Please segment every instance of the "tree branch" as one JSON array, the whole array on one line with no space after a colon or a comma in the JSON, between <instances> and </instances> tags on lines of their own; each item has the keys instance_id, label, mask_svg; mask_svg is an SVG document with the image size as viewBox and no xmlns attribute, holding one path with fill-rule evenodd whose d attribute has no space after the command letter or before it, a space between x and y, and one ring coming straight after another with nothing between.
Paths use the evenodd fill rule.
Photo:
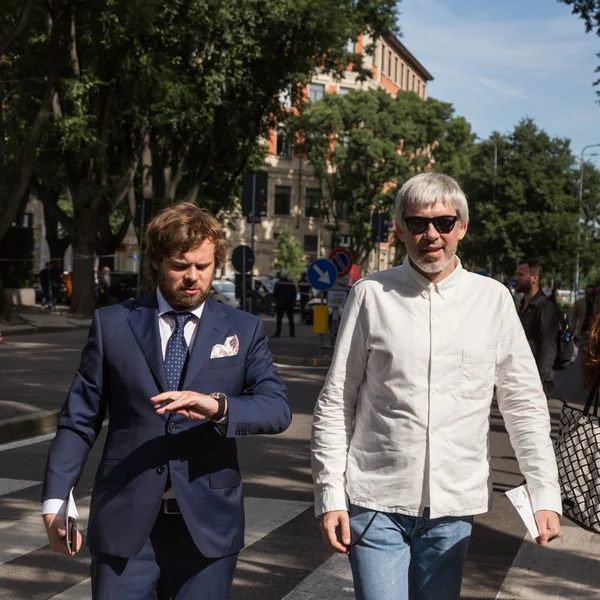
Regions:
<instances>
[{"instance_id":1,"label":"tree branch","mask_svg":"<svg viewBox=\"0 0 600 600\"><path fill-rule=\"evenodd\" d=\"M4 55L10 48L19 36L26 28L31 10L36 0L27 0L23 6L19 19L15 28L11 34L4 40L0 44L0 56Z\"/></svg>"}]
</instances>

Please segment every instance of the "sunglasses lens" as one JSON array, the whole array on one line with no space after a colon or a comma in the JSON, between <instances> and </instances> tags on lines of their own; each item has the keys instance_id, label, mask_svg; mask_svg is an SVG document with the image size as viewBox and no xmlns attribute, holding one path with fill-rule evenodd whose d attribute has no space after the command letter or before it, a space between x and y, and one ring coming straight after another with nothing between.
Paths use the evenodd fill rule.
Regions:
<instances>
[{"instance_id":1,"label":"sunglasses lens","mask_svg":"<svg viewBox=\"0 0 600 600\"><path fill-rule=\"evenodd\" d=\"M453 229L456 222L456 217L450 217L444 216L446 217L437 217L432 220L434 226L439 233L449 233Z\"/></svg>"},{"instance_id":2,"label":"sunglasses lens","mask_svg":"<svg viewBox=\"0 0 600 600\"><path fill-rule=\"evenodd\" d=\"M410 232L414 234L418 234L422 233L427 229L428 225L428 219L417 217L406 217L405 220L407 227Z\"/></svg>"}]
</instances>

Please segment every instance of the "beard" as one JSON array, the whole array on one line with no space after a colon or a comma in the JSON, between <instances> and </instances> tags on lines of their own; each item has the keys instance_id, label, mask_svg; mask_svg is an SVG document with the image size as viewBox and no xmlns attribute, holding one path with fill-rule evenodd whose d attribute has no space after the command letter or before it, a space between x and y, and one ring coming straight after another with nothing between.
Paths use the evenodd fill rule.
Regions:
<instances>
[{"instance_id":1,"label":"beard","mask_svg":"<svg viewBox=\"0 0 600 600\"><path fill-rule=\"evenodd\" d=\"M431 274L440 273L448 266L453 259L456 253L456 249L450 249L445 245L441 248L443 255L441 258L433 257L429 257L426 255L421 253L421 249L417 248L415 256L409 256L413 262L422 272Z\"/></svg>"},{"instance_id":2,"label":"beard","mask_svg":"<svg viewBox=\"0 0 600 600\"><path fill-rule=\"evenodd\" d=\"M184 283L176 288L170 288L168 283L163 276L159 276L158 283L162 294L164 298L173 309L177 311L186 310L193 310L199 307L209 296L212 283L212 277L210 283L204 291L189 284ZM198 294L189 297L184 291L191 289L198 289Z\"/></svg>"}]
</instances>

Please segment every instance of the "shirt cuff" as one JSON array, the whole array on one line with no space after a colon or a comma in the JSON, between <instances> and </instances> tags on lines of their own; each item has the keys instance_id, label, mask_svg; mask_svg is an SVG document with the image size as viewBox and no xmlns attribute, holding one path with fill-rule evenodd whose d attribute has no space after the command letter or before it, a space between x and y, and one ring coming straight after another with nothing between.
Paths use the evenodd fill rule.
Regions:
<instances>
[{"instance_id":1,"label":"shirt cuff","mask_svg":"<svg viewBox=\"0 0 600 600\"><path fill-rule=\"evenodd\" d=\"M325 489L315 491L315 516L318 517L325 513L333 511L342 510L349 511L349 504L347 496L344 490L342 489L325 488Z\"/></svg>"},{"instance_id":2,"label":"shirt cuff","mask_svg":"<svg viewBox=\"0 0 600 600\"><path fill-rule=\"evenodd\" d=\"M543 489L539 490L529 490L531 500L532 508L535 513L541 510L550 510L555 512L560 515L562 515L562 504L560 492L558 491Z\"/></svg>"},{"instance_id":3,"label":"shirt cuff","mask_svg":"<svg viewBox=\"0 0 600 600\"><path fill-rule=\"evenodd\" d=\"M42 502L42 515L49 514L64 515L66 502L64 500L56 499L49 499Z\"/></svg>"},{"instance_id":4,"label":"shirt cuff","mask_svg":"<svg viewBox=\"0 0 600 600\"><path fill-rule=\"evenodd\" d=\"M228 414L226 414L223 418L217 421L213 421L217 429L222 435L226 435L228 423Z\"/></svg>"}]
</instances>

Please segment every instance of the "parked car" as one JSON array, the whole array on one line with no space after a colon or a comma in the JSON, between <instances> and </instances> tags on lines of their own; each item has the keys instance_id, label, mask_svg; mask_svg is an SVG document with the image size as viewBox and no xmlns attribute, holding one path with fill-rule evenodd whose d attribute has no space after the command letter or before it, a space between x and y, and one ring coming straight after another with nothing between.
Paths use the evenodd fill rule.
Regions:
<instances>
[{"instance_id":1,"label":"parked car","mask_svg":"<svg viewBox=\"0 0 600 600\"><path fill-rule=\"evenodd\" d=\"M212 299L223 304L236 308L239 308L239 302L235 295L235 284L231 281L227 279L222 279L220 280L214 280L212 284L210 294Z\"/></svg>"}]
</instances>

